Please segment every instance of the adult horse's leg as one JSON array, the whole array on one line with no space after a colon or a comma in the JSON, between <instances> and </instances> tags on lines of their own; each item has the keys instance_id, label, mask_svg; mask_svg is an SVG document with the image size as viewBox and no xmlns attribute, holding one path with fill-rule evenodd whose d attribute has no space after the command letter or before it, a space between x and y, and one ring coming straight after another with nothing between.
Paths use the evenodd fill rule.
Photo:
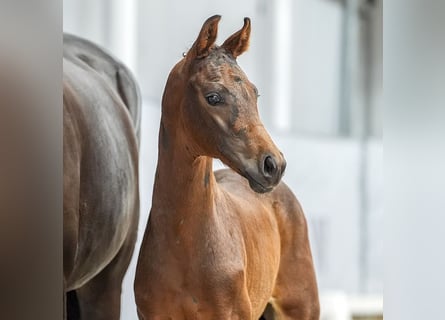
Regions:
<instances>
[{"instance_id":1,"label":"adult horse's leg","mask_svg":"<svg viewBox=\"0 0 445 320\"><path fill-rule=\"evenodd\" d=\"M284 222L286 225L282 234L283 250L281 256L280 266L273 294L273 299L272 303L275 313L274 319L287 320L319 320L319 302L318 291L312 257L309 243L307 221L299 204L295 198L289 207L289 214Z\"/></svg>"},{"instance_id":2,"label":"adult horse's leg","mask_svg":"<svg viewBox=\"0 0 445 320\"><path fill-rule=\"evenodd\" d=\"M123 245L117 255L102 271L80 288L76 290L80 312L80 319L85 320L115 320L120 319L121 293L123 279L131 259L136 241L138 214L135 214L133 224Z\"/></svg>"}]
</instances>

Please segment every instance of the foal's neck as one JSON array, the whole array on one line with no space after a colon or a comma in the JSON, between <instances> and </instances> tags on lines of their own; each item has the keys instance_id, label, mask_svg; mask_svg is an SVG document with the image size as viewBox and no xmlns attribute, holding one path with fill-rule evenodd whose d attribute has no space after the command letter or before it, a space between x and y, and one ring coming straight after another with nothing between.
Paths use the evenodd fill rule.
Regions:
<instances>
[{"instance_id":1,"label":"foal's neck","mask_svg":"<svg viewBox=\"0 0 445 320\"><path fill-rule=\"evenodd\" d=\"M185 60L175 66L169 76L162 101L162 114L159 135L158 160L153 194L151 216L150 220L161 229L169 228L166 226L173 226L183 225L185 221L194 221L196 226L201 219L206 219L213 211L214 199L217 187L212 167L212 158L202 156L198 157L193 152L192 144L184 130L178 114L180 99L185 93L188 79L184 75Z\"/></svg>"},{"instance_id":2,"label":"foal's neck","mask_svg":"<svg viewBox=\"0 0 445 320\"><path fill-rule=\"evenodd\" d=\"M213 158L202 156L196 157L191 152L186 138L179 129L167 125L162 118L159 133L158 161L153 194L152 209L152 214L171 220L181 220L185 218L197 219L212 212L216 187L216 183L212 167Z\"/></svg>"}]
</instances>

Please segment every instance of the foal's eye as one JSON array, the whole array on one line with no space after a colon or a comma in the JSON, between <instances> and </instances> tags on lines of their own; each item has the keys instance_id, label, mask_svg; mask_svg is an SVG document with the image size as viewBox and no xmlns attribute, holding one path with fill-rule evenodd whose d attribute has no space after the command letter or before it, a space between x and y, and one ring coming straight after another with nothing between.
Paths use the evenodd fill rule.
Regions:
<instances>
[{"instance_id":1,"label":"foal's eye","mask_svg":"<svg viewBox=\"0 0 445 320\"><path fill-rule=\"evenodd\" d=\"M211 93L207 95L206 98L207 101L210 105L215 106L221 103L222 101L222 100L221 96L217 93Z\"/></svg>"}]
</instances>

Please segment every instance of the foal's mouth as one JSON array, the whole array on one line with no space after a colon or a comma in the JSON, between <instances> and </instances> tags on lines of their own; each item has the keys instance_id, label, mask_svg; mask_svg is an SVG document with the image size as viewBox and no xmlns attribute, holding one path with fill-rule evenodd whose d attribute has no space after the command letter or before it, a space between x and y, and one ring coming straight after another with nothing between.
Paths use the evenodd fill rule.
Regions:
<instances>
[{"instance_id":1,"label":"foal's mouth","mask_svg":"<svg viewBox=\"0 0 445 320\"><path fill-rule=\"evenodd\" d=\"M259 182L259 181L254 178L246 171L244 171L243 174L244 177L248 180L250 188L254 191L258 193L267 193L271 191L272 191L273 187L269 186L265 186Z\"/></svg>"}]
</instances>

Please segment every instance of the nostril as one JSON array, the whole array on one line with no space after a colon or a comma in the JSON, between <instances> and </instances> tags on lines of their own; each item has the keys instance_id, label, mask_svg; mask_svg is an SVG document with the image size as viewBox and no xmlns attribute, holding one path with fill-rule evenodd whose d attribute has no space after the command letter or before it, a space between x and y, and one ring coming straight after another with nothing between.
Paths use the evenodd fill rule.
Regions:
<instances>
[{"instance_id":1,"label":"nostril","mask_svg":"<svg viewBox=\"0 0 445 320\"><path fill-rule=\"evenodd\" d=\"M264 173L269 176L272 177L276 175L277 169L277 165L274 159L270 156L266 156L265 160L264 161Z\"/></svg>"}]
</instances>

